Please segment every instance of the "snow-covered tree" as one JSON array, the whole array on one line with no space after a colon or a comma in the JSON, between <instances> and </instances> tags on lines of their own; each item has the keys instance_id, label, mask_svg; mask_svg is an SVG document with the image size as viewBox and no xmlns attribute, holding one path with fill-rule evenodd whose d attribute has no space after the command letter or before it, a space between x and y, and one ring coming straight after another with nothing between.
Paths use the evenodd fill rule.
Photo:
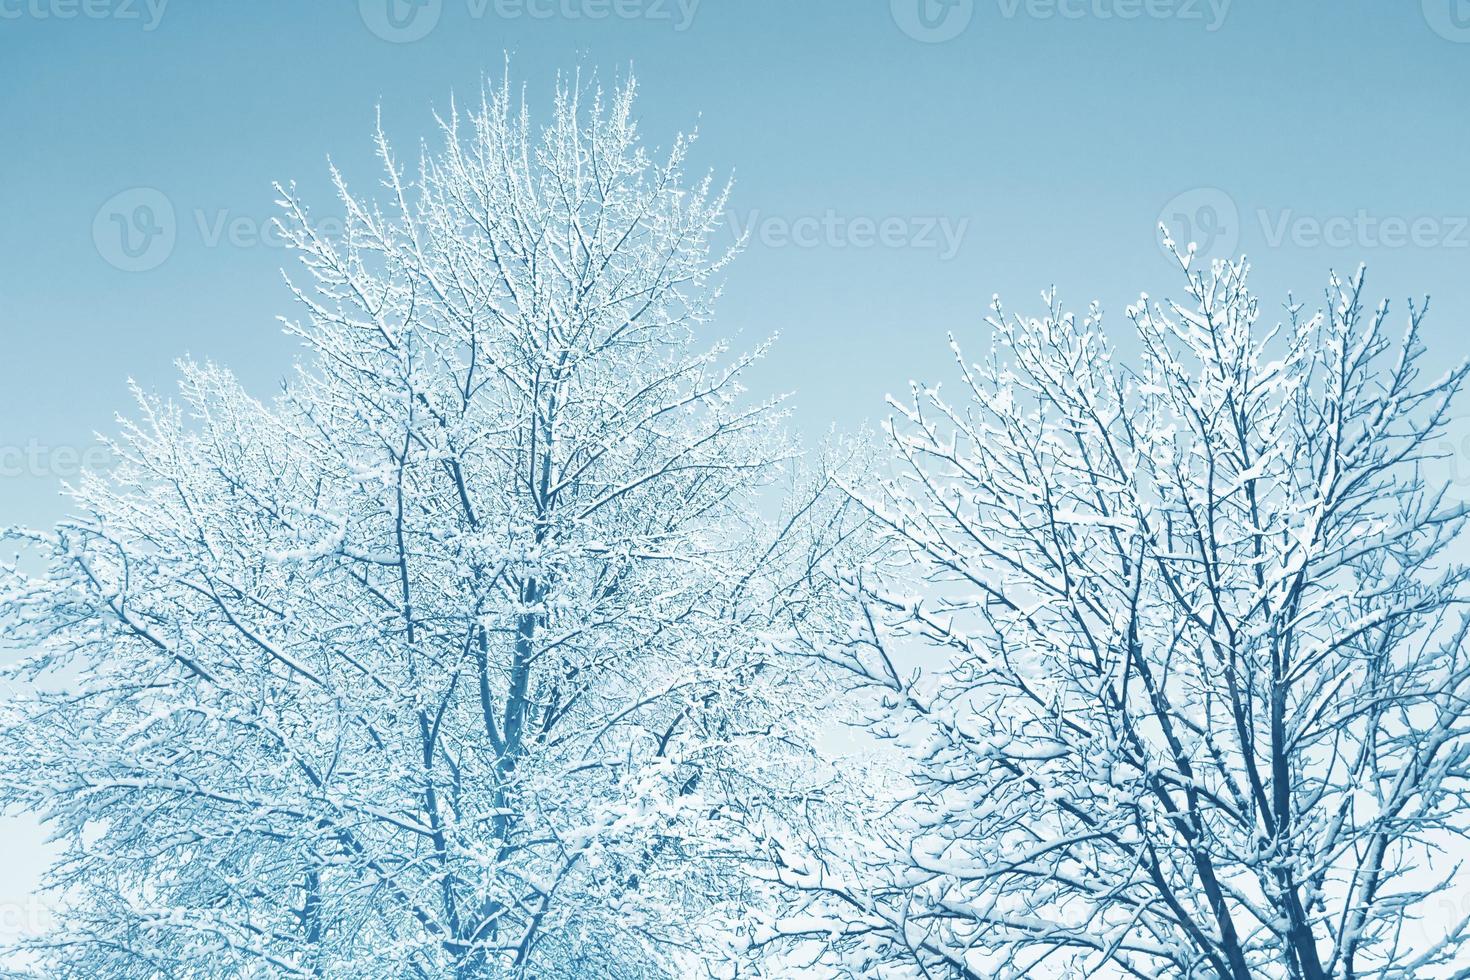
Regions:
<instances>
[{"instance_id":1,"label":"snow-covered tree","mask_svg":"<svg viewBox=\"0 0 1470 980\"><path fill-rule=\"evenodd\" d=\"M33 654L17 675L39 692L12 705L4 721L1 801L44 817L65 848L49 879L61 908L58 929L28 944L24 959L45 977L643 977L692 975L716 943L701 934L711 903L739 898L717 817L727 797L748 802L761 777L741 760L773 762L797 697L765 652L811 562L810 545L793 532L805 504L772 523L756 498L788 459L776 403L745 400L738 379L753 357L730 357L700 336L728 253L712 248L725 210L725 189L683 174L688 138L655 159L634 128L631 84L610 94L576 80L558 85L550 120L538 127L509 85L487 88L476 107L442 116L442 144L405 169L380 133L382 200L363 200L333 171L346 228L326 235L292 188L283 189L283 233L307 274L293 292L305 312L285 325L309 353L277 399L257 401L220 367L185 362L178 400L144 395L112 446L119 463L70 492L76 515L51 533L9 532L25 556L2 569L0 611L7 642Z\"/></svg>"},{"instance_id":2,"label":"snow-covered tree","mask_svg":"<svg viewBox=\"0 0 1470 980\"><path fill-rule=\"evenodd\" d=\"M1411 303L1400 335L1386 305L1364 309L1362 275L1331 282L1321 314L1291 302L1281 324L1265 323L1241 262L1194 272L1185 254L1189 302L1140 302L1128 311L1135 340L1117 349L1103 335L1099 310L1077 319L1054 302L1040 318L1007 318L995 304L990 354L971 362L955 346L960 393L916 386L889 426L893 476L856 491L892 545L888 558L852 573L852 630L808 649L842 665L881 696L872 725L909 785L891 814L872 806L872 843L855 848L833 835L791 833L778 845L778 869L794 903L756 926L754 944L807 951L839 976L1397 979L1469 975L1470 928L1434 900L1465 857L1470 760L1470 652L1464 608L1467 572L1452 549L1467 510L1433 480L1435 447L1467 368L1423 375L1422 306Z\"/></svg>"}]
</instances>

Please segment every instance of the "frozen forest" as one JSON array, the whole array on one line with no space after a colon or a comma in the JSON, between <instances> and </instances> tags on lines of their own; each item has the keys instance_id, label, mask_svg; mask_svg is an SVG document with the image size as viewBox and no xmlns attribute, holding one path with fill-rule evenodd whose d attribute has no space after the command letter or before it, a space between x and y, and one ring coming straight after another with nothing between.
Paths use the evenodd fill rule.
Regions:
<instances>
[{"instance_id":1,"label":"frozen forest","mask_svg":"<svg viewBox=\"0 0 1470 980\"><path fill-rule=\"evenodd\" d=\"M112 463L68 485L67 518L52 529L0 531L0 624L16 695L0 707L0 809L41 819L58 846L44 884L54 921L6 951L0 975L37 980L273 978L719 978L1373 980L1470 977L1470 919L1444 911L1470 835L1470 577L1460 536L1470 510L1435 473L1468 368L1429 369L1422 303L1378 303L1363 272L1328 276L1319 300L1263 308L1241 259L1209 262L1172 240L1178 299L1141 297L1116 320L1070 310L1050 291L1032 313L994 307L956 337L948 378L895 383L883 426L816 439L799 435L784 401L749 394L774 345L727 346L712 318L739 241L728 226L730 183L688 163L694 136L644 142L633 91L568 76L544 106L506 80L437 114L438 137L405 157L378 131L378 174L330 173L336 201L278 188L292 312L281 323L303 352L276 395L253 394L221 364L181 360L176 393L135 389L136 409L106 437Z\"/></svg>"}]
</instances>

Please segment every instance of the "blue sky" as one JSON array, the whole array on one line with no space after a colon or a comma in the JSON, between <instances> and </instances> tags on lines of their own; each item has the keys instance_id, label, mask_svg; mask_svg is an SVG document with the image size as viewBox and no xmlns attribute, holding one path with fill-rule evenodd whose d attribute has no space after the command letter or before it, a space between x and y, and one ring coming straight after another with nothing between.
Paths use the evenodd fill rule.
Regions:
<instances>
[{"instance_id":1,"label":"blue sky","mask_svg":"<svg viewBox=\"0 0 1470 980\"><path fill-rule=\"evenodd\" d=\"M774 332L783 338L757 380L763 388L796 391L799 423L810 433L882 417L884 394L915 378L947 377L946 331L980 342L984 308L994 292L1022 311L1052 282L1077 308L1099 298L1120 330L1122 308L1140 293L1178 294L1178 279L1155 243L1161 216L1218 251L1245 250L1268 309L1292 290L1314 301L1329 271L1368 262L1374 295L1433 295L1432 361L1446 364L1464 357L1470 314L1470 1L1256 0L361 0L225 3L148 0L0 0L0 365L0 523L48 524L62 513L55 485L82 461L91 433L128 405L125 378L166 389L181 353L223 361L266 395L295 356L274 318L291 311L279 274L286 255L261 237L273 213L271 182L295 180L330 214L325 162L329 152L359 189L376 180L369 144L376 104L398 145L411 151L451 92L469 93L511 53L514 75L543 98L559 69L637 70L645 132L656 144L699 122L698 164L737 176L733 223L752 232L752 247L733 269L717 332L754 342ZM0 875L17 895L34 867L35 832L15 825L1 836Z\"/></svg>"},{"instance_id":2,"label":"blue sky","mask_svg":"<svg viewBox=\"0 0 1470 980\"><path fill-rule=\"evenodd\" d=\"M1140 292L1179 292L1152 232L1161 215L1192 223L1201 241L1250 253L1268 308L1292 290L1315 299L1328 270L1369 262L1371 289L1395 299L1431 292L1436 358L1461 358L1470 303L1470 134L1463 102L1470 71L1470 3L1460 0L1391 3L1221 0L357 0L220 4L151 0L0 0L1 133L0 328L8 379L0 389L0 515L45 524L59 513L54 477L73 471L91 432L128 404L124 378L167 388L176 355L217 358L267 393L294 356L273 318L291 310L278 274L286 255L261 237L273 213L271 181L295 179L329 211L324 164L329 152L360 189L376 179L369 144L375 105L401 148L433 133L430 110L500 71L505 51L534 96L546 93L558 69L637 70L646 136L658 144L698 122L703 136L696 162L736 176L733 222L752 231L752 248L733 268L717 331L753 342L775 331L783 338L757 383L796 391L800 423L810 431L882 417L884 393L946 372L945 331L977 336L991 294L1024 311L1051 282L1077 307L1096 297L1115 315ZM118 248L123 230L160 199L173 211L171 246L142 257L143 271Z\"/></svg>"}]
</instances>

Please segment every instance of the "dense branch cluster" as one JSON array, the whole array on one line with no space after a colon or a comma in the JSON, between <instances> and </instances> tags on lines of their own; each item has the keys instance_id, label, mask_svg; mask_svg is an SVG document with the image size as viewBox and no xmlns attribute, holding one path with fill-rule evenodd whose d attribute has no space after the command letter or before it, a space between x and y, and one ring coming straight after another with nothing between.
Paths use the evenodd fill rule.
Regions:
<instances>
[{"instance_id":1,"label":"dense branch cluster","mask_svg":"<svg viewBox=\"0 0 1470 980\"><path fill-rule=\"evenodd\" d=\"M1363 276L1331 281L1321 314L1293 302L1279 325L1263 319L1242 261L1200 271L1182 254L1187 300L1131 307L1128 344L1110 344L1096 309L1078 319L1048 295L1040 318L991 316L980 361L955 350L960 392L915 386L878 440L841 442L817 464L804 463L783 434L781 404L746 397L741 373L764 352L734 357L702 334L718 292L725 188L684 174L689 138L653 157L634 127L631 84L609 94L569 79L540 127L507 83L441 117L442 145L405 168L380 132L383 200L360 198L332 171L345 226L327 236L292 188L282 189L282 232L305 273L292 287L305 359L275 400L257 401L222 367L184 362L177 399L137 392L137 414L110 444L117 464L70 490L73 515L50 532L6 531L21 557L0 568L0 624L24 660L10 674L28 692L3 706L0 805L44 818L64 847L47 881L58 925L22 941L7 962L18 975L54 977L1100 977L1339 980L1466 976L1470 922L1430 915L1465 840L1470 730L1465 570L1453 548L1468 511L1428 475L1467 368L1425 377L1418 305L1401 333L1387 306L1365 307Z\"/></svg>"},{"instance_id":2,"label":"dense branch cluster","mask_svg":"<svg viewBox=\"0 0 1470 980\"><path fill-rule=\"evenodd\" d=\"M1188 276L1189 305L1141 303L1129 311L1139 354L1134 368L1104 339L1096 310L1079 321L1054 303L1041 319L991 317L992 353L972 363L955 346L962 396L917 388L888 428L896 475L856 494L893 547L888 560L849 574L860 615L850 636L810 652L839 664L882 695L873 730L899 745L911 778L887 849L835 862L809 853L792 885L809 896L799 928L776 920L765 941L824 934L854 976L889 968L895 975L1359 978L1463 975L1466 921L1422 921L1429 899L1455 872L1434 856L1464 845L1470 660L1462 605L1466 572L1448 550L1468 511L1423 476L1467 369L1421 380L1420 309L1411 309L1406 336L1391 337L1387 306L1363 310L1363 277L1330 283L1327 311L1263 331L1242 263ZM949 654L949 666L929 677L899 668L915 645Z\"/></svg>"},{"instance_id":3,"label":"dense branch cluster","mask_svg":"<svg viewBox=\"0 0 1470 980\"><path fill-rule=\"evenodd\" d=\"M382 211L336 185L349 222L340 240L319 236L304 205L286 192L284 233L309 272L304 321L288 323L312 357L276 402L255 402L220 368L186 363L177 404L146 397L115 446L120 466L76 491L80 517L32 540L48 571L36 579L13 573L4 601L13 640L45 651L27 672L75 671L78 683L24 705L9 727L8 797L44 811L71 843L54 876L78 911L39 945L54 976L165 976L203 956L213 975L666 975L692 939L684 913L725 890L689 868L701 819L738 769L723 759L767 727L765 703L780 700L775 670L757 678L775 581L761 563L782 546L756 522L750 500L785 458L774 404L743 405L737 381L748 360L694 347L723 257L709 251L725 198L708 183L681 185L682 141L656 166L638 145L628 88L584 107L578 85L564 86L542 132L502 88L467 117L448 116L442 153L422 159L412 185L380 137L389 201Z\"/></svg>"}]
</instances>

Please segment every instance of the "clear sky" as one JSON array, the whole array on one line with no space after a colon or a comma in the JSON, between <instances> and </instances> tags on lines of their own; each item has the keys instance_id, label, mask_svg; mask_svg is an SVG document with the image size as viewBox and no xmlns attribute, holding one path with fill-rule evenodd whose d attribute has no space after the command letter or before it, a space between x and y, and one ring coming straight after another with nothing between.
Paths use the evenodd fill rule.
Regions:
<instances>
[{"instance_id":1,"label":"clear sky","mask_svg":"<svg viewBox=\"0 0 1470 980\"><path fill-rule=\"evenodd\" d=\"M263 237L273 213L271 182L296 180L328 215L327 154L360 190L377 180L369 141L378 104L388 133L409 156L453 91L469 95L511 55L513 72L543 104L558 69L637 70L645 136L658 145L697 123L702 135L696 162L736 176L733 223L752 232L752 248L733 266L717 332L753 342L774 332L782 339L757 380L766 388L797 391L798 421L809 432L882 418L884 394L916 378L948 378L947 330L980 343L983 313L993 292L1022 312L1053 282L1078 309L1099 298L1121 333L1123 307L1140 293L1177 296L1179 279L1158 248L1154 228L1162 217L1215 252L1246 251L1268 309L1292 291L1315 302L1328 271L1369 263L1370 291L1396 301L1429 292L1435 301L1429 336L1436 364L1461 360L1470 346L1470 3L1465 0L627 0L0 0L0 523L48 524L61 514L56 481L73 473L95 431L128 405L126 378L166 389L181 353L222 361L267 395L295 355L274 319L292 311L278 272L287 256ZM19 880L32 837L0 828L0 892ZM1454 461L1470 488L1470 441Z\"/></svg>"}]
</instances>

